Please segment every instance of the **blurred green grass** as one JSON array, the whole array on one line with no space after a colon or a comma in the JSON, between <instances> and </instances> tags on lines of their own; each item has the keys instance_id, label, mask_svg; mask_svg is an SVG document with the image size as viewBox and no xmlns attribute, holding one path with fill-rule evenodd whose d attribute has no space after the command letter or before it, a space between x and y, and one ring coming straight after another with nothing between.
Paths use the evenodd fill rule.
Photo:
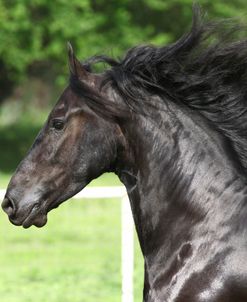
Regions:
<instances>
[{"instance_id":1,"label":"blurred green grass","mask_svg":"<svg viewBox=\"0 0 247 302\"><path fill-rule=\"evenodd\" d=\"M0 292L1 302L27 302L31 301L42 302L46 301L53 302L101 302L106 301L110 302L121 301L121 257L120 202L113 199L85 200L69 200L58 209L50 212L48 224L43 229L31 228L27 230L11 225L4 214L0 212L0 266L1 270L0 279ZM136 301L141 301L142 297L143 273L143 262L138 243L136 239L135 250L135 275L134 280Z\"/></svg>"}]
</instances>

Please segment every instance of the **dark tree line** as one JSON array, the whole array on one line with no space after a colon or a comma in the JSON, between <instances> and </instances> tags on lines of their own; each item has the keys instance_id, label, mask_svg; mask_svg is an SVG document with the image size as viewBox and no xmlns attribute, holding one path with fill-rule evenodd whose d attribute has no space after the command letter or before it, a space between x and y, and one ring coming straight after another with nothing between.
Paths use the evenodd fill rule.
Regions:
<instances>
[{"instance_id":1,"label":"dark tree line","mask_svg":"<svg viewBox=\"0 0 247 302\"><path fill-rule=\"evenodd\" d=\"M114 56L119 56L129 47L142 43L150 43L161 45L173 41L181 35L191 25L192 6L193 0L68 0L0 0L0 95L2 100L14 87L29 76L48 78L56 84L64 84L66 73L66 42L71 41L78 54L82 59L92 55L104 53ZM244 17L247 10L247 2L243 0L228 1L222 0L215 1L207 0L199 1L204 10L208 12L209 18L220 17Z\"/></svg>"}]
</instances>

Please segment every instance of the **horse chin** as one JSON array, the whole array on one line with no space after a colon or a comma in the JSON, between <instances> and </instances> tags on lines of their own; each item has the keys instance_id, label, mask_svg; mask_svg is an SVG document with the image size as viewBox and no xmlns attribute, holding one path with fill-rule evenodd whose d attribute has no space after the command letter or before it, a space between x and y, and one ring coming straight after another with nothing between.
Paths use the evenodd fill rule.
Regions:
<instances>
[{"instance_id":1,"label":"horse chin","mask_svg":"<svg viewBox=\"0 0 247 302\"><path fill-rule=\"evenodd\" d=\"M40 205L35 205L32 209L28 216L25 219L22 223L22 225L24 228L28 228L33 225L37 227L43 227L47 222L47 215L46 211L45 211L38 206Z\"/></svg>"},{"instance_id":2,"label":"horse chin","mask_svg":"<svg viewBox=\"0 0 247 302\"><path fill-rule=\"evenodd\" d=\"M18 226L23 226L24 228L28 228L32 226L33 225L40 228L41 227L43 227L47 222L47 213L43 210L36 204L37 205L34 205L32 209L31 209L26 217L23 217L23 216L19 218L18 219L9 217L10 222L15 225Z\"/></svg>"},{"instance_id":3,"label":"horse chin","mask_svg":"<svg viewBox=\"0 0 247 302\"><path fill-rule=\"evenodd\" d=\"M42 215L38 215L34 217L30 217L28 216L24 221L22 224L23 228L28 228L32 226L33 225L39 228L40 228L46 225L47 221L47 215L43 214Z\"/></svg>"}]
</instances>

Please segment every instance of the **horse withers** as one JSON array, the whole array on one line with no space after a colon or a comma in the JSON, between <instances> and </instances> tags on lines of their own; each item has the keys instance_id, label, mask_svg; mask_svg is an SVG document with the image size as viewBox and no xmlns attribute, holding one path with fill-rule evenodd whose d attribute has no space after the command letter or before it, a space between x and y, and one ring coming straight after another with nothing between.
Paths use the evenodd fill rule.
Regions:
<instances>
[{"instance_id":1,"label":"horse withers","mask_svg":"<svg viewBox=\"0 0 247 302\"><path fill-rule=\"evenodd\" d=\"M30 150L17 169L9 184L2 207L13 224L27 228L33 225L40 227L46 225L48 212L81 190L93 179L105 172L115 172L127 188L137 232L145 263L143 298L145 302L247 302L247 189L246 184L247 170L247 100L247 41L230 39L234 31L230 27L226 42L219 33L223 25L202 23L199 12L195 9L193 26L190 32L175 43L164 47L142 46L131 49L120 62L105 56L93 57L81 64L69 45L70 82L53 109ZM101 74L92 73L91 69L96 62L105 62L111 67Z\"/></svg>"}]
</instances>

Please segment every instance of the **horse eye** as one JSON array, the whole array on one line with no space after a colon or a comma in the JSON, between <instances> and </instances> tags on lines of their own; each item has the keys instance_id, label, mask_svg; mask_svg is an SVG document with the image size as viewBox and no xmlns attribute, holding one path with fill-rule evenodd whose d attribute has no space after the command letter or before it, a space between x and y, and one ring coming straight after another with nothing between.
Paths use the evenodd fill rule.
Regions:
<instances>
[{"instance_id":1,"label":"horse eye","mask_svg":"<svg viewBox=\"0 0 247 302\"><path fill-rule=\"evenodd\" d=\"M53 120L52 125L52 127L56 129L57 130L62 130L64 126L64 122L60 120Z\"/></svg>"}]
</instances>

